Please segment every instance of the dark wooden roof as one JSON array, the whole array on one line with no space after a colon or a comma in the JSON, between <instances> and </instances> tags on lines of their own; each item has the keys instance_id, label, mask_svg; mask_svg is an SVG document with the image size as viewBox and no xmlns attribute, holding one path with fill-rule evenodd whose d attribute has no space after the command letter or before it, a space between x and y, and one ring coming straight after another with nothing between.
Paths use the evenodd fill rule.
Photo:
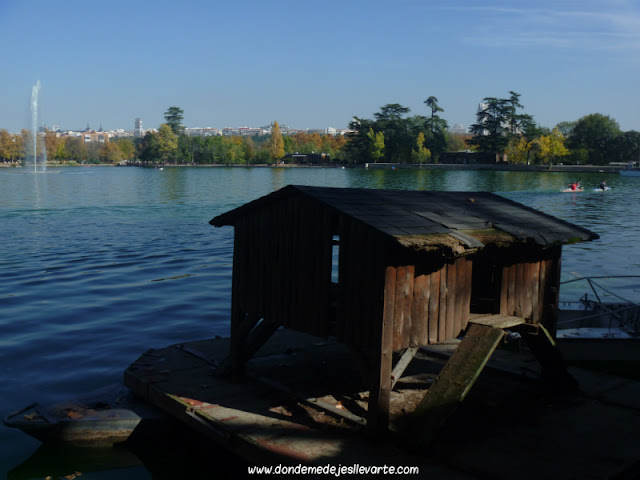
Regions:
<instances>
[{"instance_id":1,"label":"dark wooden roof","mask_svg":"<svg viewBox=\"0 0 640 480\"><path fill-rule=\"evenodd\" d=\"M492 193L482 192L416 191L318 187L289 185L277 191L214 218L209 223L215 226L234 225L236 219L268 203L284 198L301 195L311 198L337 211L354 218L395 239L403 245L424 248L450 244L453 239L464 249L480 248L489 243L502 244L517 241L533 242L541 246L564 244L597 239L598 235L588 230Z\"/></svg>"}]
</instances>

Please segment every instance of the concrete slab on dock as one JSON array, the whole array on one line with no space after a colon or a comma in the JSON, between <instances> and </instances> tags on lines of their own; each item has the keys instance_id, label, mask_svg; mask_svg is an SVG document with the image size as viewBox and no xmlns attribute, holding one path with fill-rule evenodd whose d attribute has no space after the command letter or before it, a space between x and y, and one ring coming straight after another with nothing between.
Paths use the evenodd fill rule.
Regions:
<instances>
[{"instance_id":1,"label":"concrete slab on dock","mask_svg":"<svg viewBox=\"0 0 640 480\"><path fill-rule=\"evenodd\" d=\"M311 406L301 398L318 400L358 417L364 416L369 396L347 349L344 345L280 329L249 364L250 376L237 382L217 375L216 364L228 354L228 339L217 338L148 351L125 371L125 384L137 394L253 464L368 465L420 466L420 476L432 478L563 478L632 478L640 471L640 383L585 370L571 369L581 386L581 393L560 395L545 391L536 380L536 363L523 354L501 350L497 352L459 409L447 423L429 451L419 456L407 451L394 442L402 439L403 423L410 418L408 414L437 375L454 345L420 351L392 393L391 406L392 433L386 442L366 439L362 425Z\"/></svg>"}]
</instances>

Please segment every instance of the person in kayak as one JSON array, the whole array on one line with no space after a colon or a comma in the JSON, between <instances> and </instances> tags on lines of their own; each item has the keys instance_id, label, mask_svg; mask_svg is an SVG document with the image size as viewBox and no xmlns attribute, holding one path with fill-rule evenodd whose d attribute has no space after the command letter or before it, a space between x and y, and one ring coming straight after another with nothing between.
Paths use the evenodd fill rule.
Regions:
<instances>
[{"instance_id":1,"label":"person in kayak","mask_svg":"<svg viewBox=\"0 0 640 480\"><path fill-rule=\"evenodd\" d=\"M574 182L569 184L569 188L573 191L578 190L580 187L580 183L578 182Z\"/></svg>"},{"instance_id":2,"label":"person in kayak","mask_svg":"<svg viewBox=\"0 0 640 480\"><path fill-rule=\"evenodd\" d=\"M604 180L602 181L601 182L599 186L599 189L604 190L606 190L606 180Z\"/></svg>"}]
</instances>

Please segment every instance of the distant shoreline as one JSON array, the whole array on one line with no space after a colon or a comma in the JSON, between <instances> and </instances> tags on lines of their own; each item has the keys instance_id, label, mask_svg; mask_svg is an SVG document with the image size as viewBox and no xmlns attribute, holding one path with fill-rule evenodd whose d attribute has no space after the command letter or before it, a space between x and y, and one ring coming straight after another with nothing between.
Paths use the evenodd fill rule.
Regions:
<instances>
[{"instance_id":1,"label":"distant shoreline","mask_svg":"<svg viewBox=\"0 0 640 480\"><path fill-rule=\"evenodd\" d=\"M368 166L362 165L345 165L345 169L364 168L372 170L380 169L395 170L479 170L502 171L538 172L565 172L588 173L618 173L624 167L607 165L552 165L551 167L542 165L484 164L401 164L379 163L369 163ZM279 165L257 164L218 164L196 165L174 164L157 165L163 168L290 168L343 168L339 165L307 165L291 164ZM73 165L77 167L110 167L123 165L91 164L92 165ZM124 165L125 166L152 169L156 169L156 165ZM0 164L0 168L21 168L8 164ZM53 168L66 167L70 165L57 164L47 166Z\"/></svg>"},{"instance_id":2,"label":"distant shoreline","mask_svg":"<svg viewBox=\"0 0 640 480\"><path fill-rule=\"evenodd\" d=\"M398 169L407 170L481 170L504 171L543 172L566 172L589 173L618 173L623 167L619 166L577 165L554 165L550 166L536 165L514 165L506 164L502 165L472 164L400 164L378 163L369 163L368 167L362 164L354 165L347 165L343 168L347 169L359 168L373 170L394 170ZM278 165L256 164L226 164L192 165L164 164L163 168L183 167L204 168L286 168L342 168L340 165L306 165L292 164ZM135 167L155 169L155 166L130 165Z\"/></svg>"}]
</instances>

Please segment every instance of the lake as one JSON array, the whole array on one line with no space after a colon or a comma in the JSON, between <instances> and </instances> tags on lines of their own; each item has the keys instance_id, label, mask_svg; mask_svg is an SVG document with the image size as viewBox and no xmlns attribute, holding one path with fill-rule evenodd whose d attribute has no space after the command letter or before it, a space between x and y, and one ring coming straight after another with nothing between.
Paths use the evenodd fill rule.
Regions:
<instances>
[{"instance_id":1,"label":"lake","mask_svg":"<svg viewBox=\"0 0 640 480\"><path fill-rule=\"evenodd\" d=\"M121 380L124 369L147 349L197 339L228 335L233 237L232 227L214 228L207 223L212 217L290 184L387 189L490 191L599 233L600 240L563 247L563 280L584 276L640 274L640 180L613 174L579 174L586 189L581 193L560 193L561 189L573 179L570 173L528 172L306 168L167 168L160 170L136 168L68 167L42 174L22 173L22 169L0 168L0 373L1 416L37 401L44 404L65 399ZM175 471L191 461L188 457L160 453L141 458L139 454L121 449L114 452L91 453L76 449L51 450L17 430L0 426L0 478L38 478L82 472L82 479L177 478ZM640 300L640 279L627 279L615 285L615 291L634 301ZM561 290L562 300L576 300L587 288L578 281ZM217 461L226 468L242 470L238 461L223 454ZM613 189L604 193L591 191L604 178Z\"/></svg>"}]
</instances>

